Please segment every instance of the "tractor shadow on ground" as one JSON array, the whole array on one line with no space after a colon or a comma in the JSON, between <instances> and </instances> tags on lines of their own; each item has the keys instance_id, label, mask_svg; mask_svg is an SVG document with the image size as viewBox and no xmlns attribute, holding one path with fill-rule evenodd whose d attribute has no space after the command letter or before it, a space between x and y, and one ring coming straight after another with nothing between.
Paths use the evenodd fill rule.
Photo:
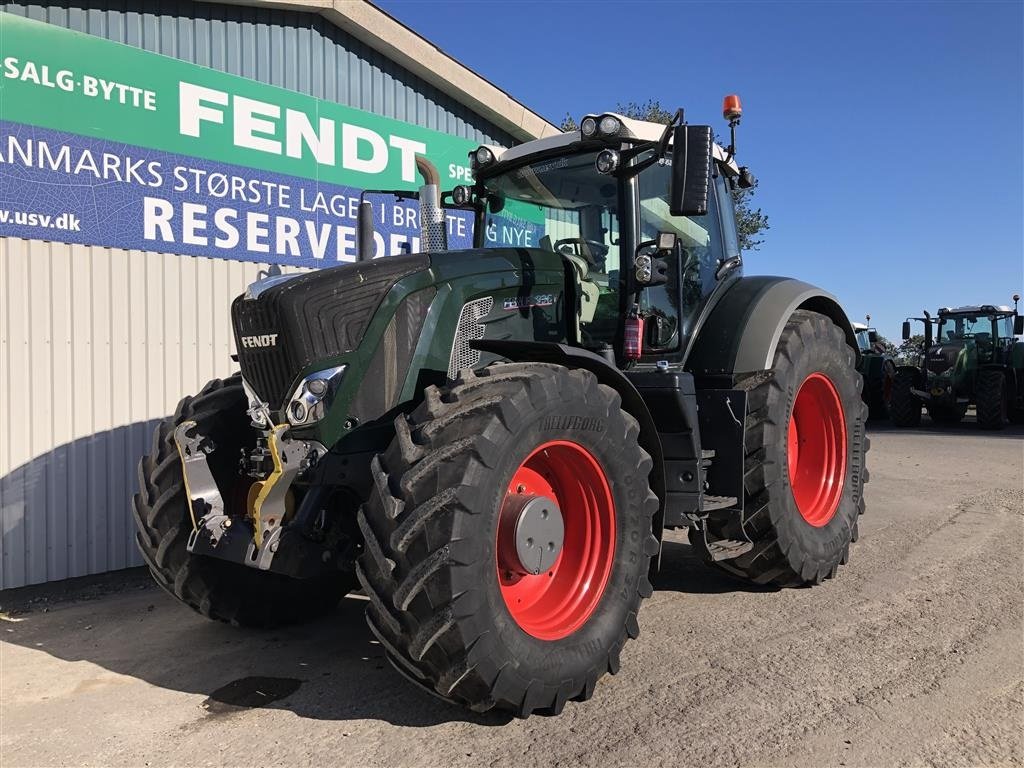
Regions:
<instances>
[{"instance_id":1,"label":"tractor shadow on ground","mask_svg":"<svg viewBox=\"0 0 1024 768\"><path fill-rule=\"evenodd\" d=\"M1001 430L990 430L980 428L975 419L974 413L970 412L964 419L957 423L940 423L932 421L927 414L923 414L920 427L898 427L885 420L872 420L867 422L867 432L869 436L878 435L902 435L933 436L937 439L950 436L991 439L1008 439L1020 441L1024 438L1024 423L1011 423Z\"/></svg>"},{"instance_id":2,"label":"tractor shadow on ground","mask_svg":"<svg viewBox=\"0 0 1024 768\"><path fill-rule=\"evenodd\" d=\"M66 592L51 603L44 597L26 605L4 595L3 606L15 621L4 621L2 641L41 651L67 662L87 661L113 673L133 677L157 687L206 697L198 708L200 720L229 717L245 710L262 707L289 711L300 717L331 721L378 720L401 726L422 727L451 722L466 722L484 726L501 726L512 720L507 713L478 714L436 698L406 680L392 668L364 620L365 599L358 595L346 597L331 615L301 626L269 630L242 629L204 619L153 586L141 568L120 572L121 583L75 596ZM64 687L57 679L65 674L102 676L94 670L46 665L48 672L33 675L33 686ZM79 682L79 689L88 690L90 678Z\"/></svg>"},{"instance_id":3,"label":"tractor shadow on ground","mask_svg":"<svg viewBox=\"0 0 1024 768\"><path fill-rule=\"evenodd\" d=\"M669 591L692 594L720 594L736 592L750 592L754 593L779 591L774 587L763 587L746 582L704 563L700 556L687 542L673 540L679 532L670 532L663 543L660 569L653 581L655 591Z\"/></svg>"},{"instance_id":4,"label":"tractor shadow on ground","mask_svg":"<svg viewBox=\"0 0 1024 768\"><path fill-rule=\"evenodd\" d=\"M65 662L87 662L106 671L134 678L153 686L203 697L197 709L200 720L229 717L250 708L286 709L299 717L330 721L378 720L401 726L424 727L461 721L481 726L503 726L512 720L507 713L478 714L438 699L409 682L393 669L364 621L365 598L356 593L344 599L329 616L304 625L273 630L242 629L204 619L157 588L142 567L99 576L0 592L0 608L6 612L1 641L38 651ZM661 571L655 581L655 589L691 593L762 591L704 565L689 545L677 540L679 532L670 532L664 546ZM49 695L49 688L68 689L67 676L77 681L72 698L103 679L103 672L89 667L42 664L32 672L32 685ZM90 706L84 697L80 706Z\"/></svg>"}]
</instances>

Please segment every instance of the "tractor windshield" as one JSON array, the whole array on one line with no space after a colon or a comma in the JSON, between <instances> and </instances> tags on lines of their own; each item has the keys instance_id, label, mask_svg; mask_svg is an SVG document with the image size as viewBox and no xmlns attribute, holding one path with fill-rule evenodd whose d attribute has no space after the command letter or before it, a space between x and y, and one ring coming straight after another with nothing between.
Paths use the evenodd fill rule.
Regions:
<instances>
[{"instance_id":1,"label":"tractor windshield","mask_svg":"<svg viewBox=\"0 0 1024 768\"><path fill-rule=\"evenodd\" d=\"M937 343L972 339L979 340L985 340L993 338L1011 338L1013 334L1012 316L1002 316L963 314L959 315L945 315L940 317L939 321Z\"/></svg>"},{"instance_id":2,"label":"tractor windshield","mask_svg":"<svg viewBox=\"0 0 1024 768\"><path fill-rule=\"evenodd\" d=\"M616 333L619 315L618 278L620 264L619 217L622 182L611 176L599 174L595 167L596 151L546 159L523 165L484 181L489 196L500 201L487 215L484 245L489 247L526 246L555 251L564 255L575 265L586 295L586 305L580 328L587 339L597 342L612 342Z\"/></svg>"},{"instance_id":3,"label":"tractor windshield","mask_svg":"<svg viewBox=\"0 0 1024 768\"><path fill-rule=\"evenodd\" d=\"M691 332L697 319L719 282L719 269L724 261L724 249L719 214L720 199L731 209L732 202L721 175L717 174L709 199L708 212L702 216L675 216L670 213L668 200L671 180L671 165L656 162L641 172L638 177L640 221L639 241L649 241L666 232L675 233L679 247L677 254L667 259L669 265L668 274L676 276L665 284L649 288L640 295L641 315L647 317L653 328L645 341L645 346L651 353L658 354L679 350L685 337ZM638 163L646 158L642 154Z\"/></svg>"},{"instance_id":4,"label":"tractor windshield","mask_svg":"<svg viewBox=\"0 0 1024 768\"><path fill-rule=\"evenodd\" d=\"M597 151L540 159L481 180L491 202L485 221L484 245L494 247L520 246L539 247L563 254L576 268L582 293L579 323L580 336L587 347L614 344L622 318L619 275L622 258L632 259L632 252L622 253L620 248L635 248L638 243L652 241L661 233L674 233L679 247L669 259L669 282L643 290L638 296L639 310L648 325L643 346L645 354L663 356L682 351L683 344L720 281L726 250L720 216L720 206L731 217L732 200L721 174L716 174L707 214L699 217L673 216L668 208L672 166L660 161L646 166L633 180L596 171ZM619 218L638 214L635 233L626 232ZM651 149L632 160L639 165L650 159ZM738 247L734 241L730 252L738 256ZM526 241L517 233L527 232Z\"/></svg>"}]
</instances>

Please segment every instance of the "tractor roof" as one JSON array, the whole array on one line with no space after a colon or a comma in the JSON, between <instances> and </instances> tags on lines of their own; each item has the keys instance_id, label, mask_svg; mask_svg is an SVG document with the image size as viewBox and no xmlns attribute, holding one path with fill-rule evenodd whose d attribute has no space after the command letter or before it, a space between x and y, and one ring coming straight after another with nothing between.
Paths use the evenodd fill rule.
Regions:
<instances>
[{"instance_id":1,"label":"tractor roof","mask_svg":"<svg viewBox=\"0 0 1024 768\"><path fill-rule=\"evenodd\" d=\"M496 161L495 165L522 161L533 155L569 147L585 139L580 129L525 142L508 149L491 145L485 145L493 154ZM636 120L614 113L607 113L584 115L598 119L608 116L616 117L622 123L622 129L612 137L596 136L586 139L590 141L603 141L611 145L623 142L658 142L666 129L665 124ZM720 163L727 166L734 176L739 173L735 158L729 158L727 150L716 143L713 147L713 157Z\"/></svg>"},{"instance_id":2,"label":"tractor roof","mask_svg":"<svg viewBox=\"0 0 1024 768\"><path fill-rule=\"evenodd\" d=\"M864 331L870 329L866 324L857 322L850 323L855 331Z\"/></svg>"},{"instance_id":3,"label":"tractor roof","mask_svg":"<svg viewBox=\"0 0 1024 768\"><path fill-rule=\"evenodd\" d=\"M967 315L980 315L992 314L1013 313L1013 309L1005 305L971 305L952 308L948 307L943 307L938 310L939 316L950 315L958 315L962 314Z\"/></svg>"}]
</instances>

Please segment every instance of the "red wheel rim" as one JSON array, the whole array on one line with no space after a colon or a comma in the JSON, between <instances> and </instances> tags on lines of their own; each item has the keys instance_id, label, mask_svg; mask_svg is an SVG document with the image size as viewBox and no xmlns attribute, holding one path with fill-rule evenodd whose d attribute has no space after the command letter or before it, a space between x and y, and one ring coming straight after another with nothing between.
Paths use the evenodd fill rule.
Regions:
<instances>
[{"instance_id":1,"label":"red wheel rim","mask_svg":"<svg viewBox=\"0 0 1024 768\"><path fill-rule=\"evenodd\" d=\"M846 426L841 399L835 387L828 377L820 373L813 373L804 380L797 393L788 427L787 452L789 478L794 500L803 519L812 526L819 527L826 525L833 517L839 504L844 485L847 451Z\"/></svg>"},{"instance_id":2,"label":"red wheel rim","mask_svg":"<svg viewBox=\"0 0 1024 768\"><path fill-rule=\"evenodd\" d=\"M515 517L500 513L497 535L496 564L501 594L512 618L523 631L541 640L556 640L569 636L583 625L595 610L604 592L614 559L615 535L614 502L605 473L595 458L580 445L566 441L550 441L536 448L517 468L507 488L503 508L513 494L528 494L548 497L557 503L563 517L564 539L560 553L550 569L537 575L516 573L502 566L497 555L505 541L511 541L515 534Z\"/></svg>"}]
</instances>

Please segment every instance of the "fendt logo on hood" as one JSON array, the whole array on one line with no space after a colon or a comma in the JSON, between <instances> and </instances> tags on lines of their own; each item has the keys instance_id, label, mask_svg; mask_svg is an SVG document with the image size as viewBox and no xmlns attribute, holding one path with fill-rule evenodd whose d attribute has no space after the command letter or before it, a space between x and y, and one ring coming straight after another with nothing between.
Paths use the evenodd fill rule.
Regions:
<instances>
[{"instance_id":1,"label":"fendt logo on hood","mask_svg":"<svg viewBox=\"0 0 1024 768\"><path fill-rule=\"evenodd\" d=\"M277 338L279 334L252 335L239 337L244 348L263 348L275 346L277 342Z\"/></svg>"}]
</instances>

